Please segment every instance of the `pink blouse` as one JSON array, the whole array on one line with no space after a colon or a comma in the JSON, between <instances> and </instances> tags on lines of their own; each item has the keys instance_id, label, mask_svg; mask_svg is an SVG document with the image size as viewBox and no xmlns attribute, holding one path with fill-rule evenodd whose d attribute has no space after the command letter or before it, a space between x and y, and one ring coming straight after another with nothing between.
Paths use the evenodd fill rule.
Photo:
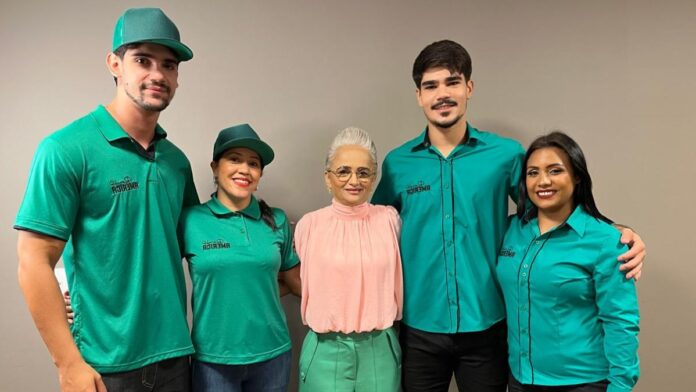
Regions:
<instances>
[{"instance_id":1,"label":"pink blouse","mask_svg":"<svg viewBox=\"0 0 696 392\"><path fill-rule=\"evenodd\" d=\"M396 210L392 207L366 203L353 207L343 205L334 200L330 206L308 213L298 222L295 233L295 247L301 262L302 295L301 312L303 323L317 333L334 332L348 333L387 329L397 320L401 319L403 299L401 259L398 244L401 221Z\"/></svg>"}]
</instances>

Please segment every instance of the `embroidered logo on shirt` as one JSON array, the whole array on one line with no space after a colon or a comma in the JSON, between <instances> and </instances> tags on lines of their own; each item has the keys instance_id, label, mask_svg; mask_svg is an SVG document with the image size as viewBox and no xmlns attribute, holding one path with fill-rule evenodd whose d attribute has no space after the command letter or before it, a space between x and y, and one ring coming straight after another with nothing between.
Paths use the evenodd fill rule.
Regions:
<instances>
[{"instance_id":1,"label":"embroidered logo on shirt","mask_svg":"<svg viewBox=\"0 0 696 392\"><path fill-rule=\"evenodd\" d=\"M515 253L512 249L508 248L502 248L499 253L499 256L502 257L514 257L515 255Z\"/></svg>"},{"instance_id":2,"label":"embroidered logo on shirt","mask_svg":"<svg viewBox=\"0 0 696 392\"><path fill-rule=\"evenodd\" d=\"M110 183L111 187L112 195L115 195L124 192L135 190L139 189L139 184L137 181L133 181L127 176L120 180L111 180Z\"/></svg>"},{"instance_id":3,"label":"embroidered logo on shirt","mask_svg":"<svg viewBox=\"0 0 696 392\"><path fill-rule=\"evenodd\" d=\"M413 185L408 185L406 189L407 195L411 195L415 193L427 191L430 191L431 187L430 185L427 185L422 182L424 181L419 181L417 184Z\"/></svg>"},{"instance_id":4,"label":"embroidered logo on shirt","mask_svg":"<svg viewBox=\"0 0 696 392\"><path fill-rule=\"evenodd\" d=\"M202 249L204 250L229 249L231 244L221 239L220 239L210 241L206 240L205 239L202 243Z\"/></svg>"}]
</instances>

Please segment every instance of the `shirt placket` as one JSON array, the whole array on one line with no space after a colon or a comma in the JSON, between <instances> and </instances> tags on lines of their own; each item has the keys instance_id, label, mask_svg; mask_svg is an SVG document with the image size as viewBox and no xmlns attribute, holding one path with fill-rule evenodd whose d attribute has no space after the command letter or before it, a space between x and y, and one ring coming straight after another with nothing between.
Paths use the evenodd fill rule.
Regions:
<instances>
[{"instance_id":1,"label":"shirt placket","mask_svg":"<svg viewBox=\"0 0 696 392\"><path fill-rule=\"evenodd\" d=\"M530 273L531 267L541 248L543 241L539 237L535 237L531 242L518 270L518 280L519 284L518 297L518 333L520 345L519 352L519 366L521 378L520 382L534 384L533 366L531 358L531 310Z\"/></svg>"},{"instance_id":2,"label":"shirt placket","mask_svg":"<svg viewBox=\"0 0 696 392\"><path fill-rule=\"evenodd\" d=\"M447 284L447 294L448 304L451 321L451 332L459 331L460 312L456 274L455 241L455 236L453 222L453 203L452 180L453 162L452 158L446 159L440 157L442 208L442 216L441 214L444 246L446 278Z\"/></svg>"},{"instance_id":3,"label":"shirt placket","mask_svg":"<svg viewBox=\"0 0 696 392\"><path fill-rule=\"evenodd\" d=\"M236 241L234 245L239 246L250 246L249 236L246 217L242 213L238 212L234 212L231 216L229 222L230 229L228 233L232 234L230 237L235 239Z\"/></svg>"}]
</instances>

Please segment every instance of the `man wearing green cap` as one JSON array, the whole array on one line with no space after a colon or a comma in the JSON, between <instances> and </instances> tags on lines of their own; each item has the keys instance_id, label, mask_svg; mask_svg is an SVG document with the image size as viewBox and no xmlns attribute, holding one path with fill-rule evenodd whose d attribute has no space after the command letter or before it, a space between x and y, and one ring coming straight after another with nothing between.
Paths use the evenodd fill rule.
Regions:
<instances>
[{"instance_id":1,"label":"man wearing green cap","mask_svg":"<svg viewBox=\"0 0 696 392\"><path fill-rule=\"evenodd\" d=\"M114 33L112 52L107 55L107 67L116 80L116 95L112 101L50 135L39 145L32 164L26 192L15 222L18 234L19 278L29 309L58 369L61 391L188 391L190 382L188 357L193 351L186 319L186 292L176 229L182 208L198 203L190 166L183 152L166 139L167 134L157 123L160 112L168 106L176 91L179 63L193 58L191 50L181 42L177 27L159 8L128 9L118 21ZM65 264L75 318L72 327L68 327L64 304L52 270L61 256Z\"/></svg>"}]
</instances>

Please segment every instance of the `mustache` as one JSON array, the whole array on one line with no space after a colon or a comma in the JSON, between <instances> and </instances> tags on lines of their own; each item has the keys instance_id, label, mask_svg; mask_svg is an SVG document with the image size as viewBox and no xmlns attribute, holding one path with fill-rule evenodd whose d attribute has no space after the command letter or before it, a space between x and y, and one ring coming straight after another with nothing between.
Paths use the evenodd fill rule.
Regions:
<instances>
[{"instance_id":1,"label":"mustache","mask_svg":"<svg viewBox=\"0 0 696 392\"><path fill-rule=\"evenodd\" d=\"M442 100L435 104L431 106L431 109L438 109L442 107L442 106L449 105L455 106L457 105L456 101L449 99L442 99Z\"/></svg>"},{"instance_id":2,"label":"mustache","mask_svg":"<svg viewBox=\"0 0 696 392\"><path fill-rule=\"evenodd\" d=\"M144 83L140 85L141 90L144 90L154 86L164 90L166 93L170 93L170 89L168 85L164 83L160 82L151 82L149 83Z\"/></svg>"}]
</instances>

